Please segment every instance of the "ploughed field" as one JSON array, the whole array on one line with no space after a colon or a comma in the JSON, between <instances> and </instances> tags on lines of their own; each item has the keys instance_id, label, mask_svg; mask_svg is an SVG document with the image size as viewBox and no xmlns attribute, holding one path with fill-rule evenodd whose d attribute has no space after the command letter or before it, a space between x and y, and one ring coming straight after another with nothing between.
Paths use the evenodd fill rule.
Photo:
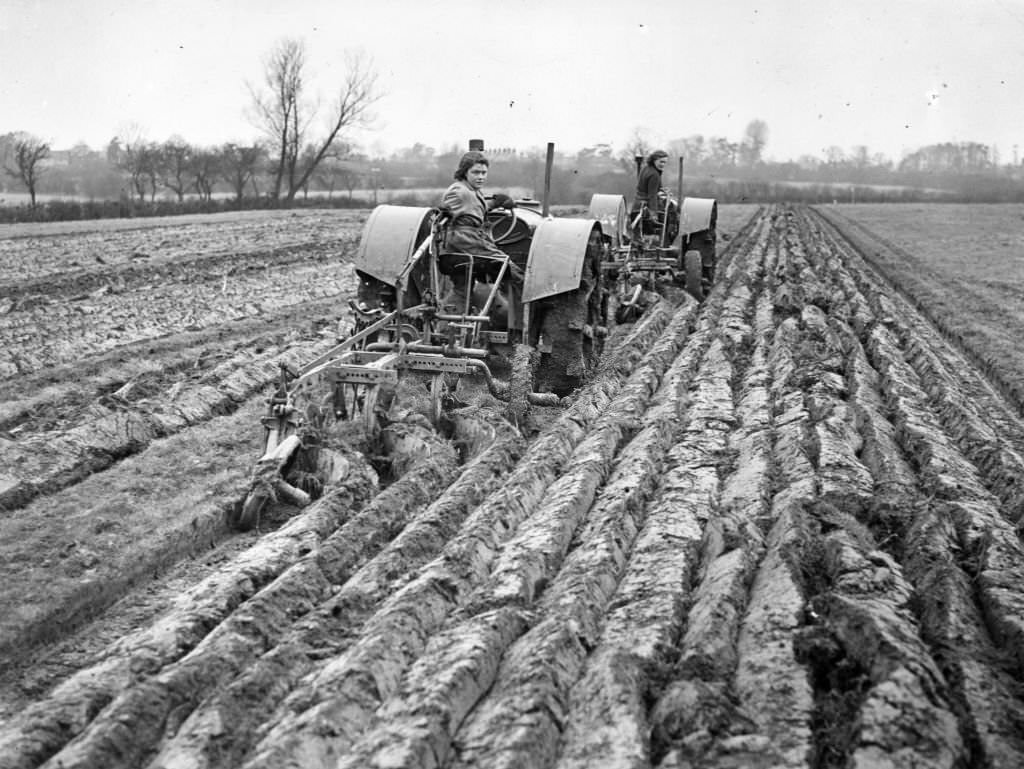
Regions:
<instances>
[{"instance_id":1,"label":"ploughed field","mask_svg":"<svg viewBox=\"0 0 1024 769\"><path fill-rule=\"evenodd\" d=\"M262 399L280 361L299 366L329 347L354 280L348 265L363 215L322 212L216 220L97 235L38 235L0 241L0 319L7 360L0 443L0 596L0 767L1011 767L1024 766L1024 423L1012 373L993 367L985 336L942 333L949 321L885 267L900 246L829 211L724 207L718 282L706 302L664 300L634 324L614 329L598 372L564 409L537 409L523 434L499 418L501 406L475 391L442 435L427 432L413 413L395 421L373 453L348 452L349 474L303 511L278 509L259 531L236 535L227 524L244 495L259 446ZM13 253L33 254L22 271L8 269Z\"/></svg>"}]
</instances>

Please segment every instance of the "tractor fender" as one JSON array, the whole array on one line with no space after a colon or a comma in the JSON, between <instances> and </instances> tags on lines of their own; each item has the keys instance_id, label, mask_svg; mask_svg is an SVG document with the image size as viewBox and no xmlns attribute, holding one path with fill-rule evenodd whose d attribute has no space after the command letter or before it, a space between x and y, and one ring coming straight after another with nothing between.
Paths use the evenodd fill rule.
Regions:
<instances>
[{"instance_id":1,"label":"tractor fender","mask_svg":"<svg viewBox=\"0 0 1024 769\"><path fill-rule=\"evenodd\" d=\"M593 232L600 229L599 224L591 219L554 218L541 221L535 229L528 257L523 290L522 301L528 302L574 290L579 287L589 240Z\"/></svg>"},{"instance_id":2,"label":"tractor fender","mask_svg":"<svg viewBox=\"0 0 1024 769\"><path fill-rule=\"evenodd\" d=\"M684 197L680 215L680 234L685 236L698 232L715 228L717 218L717 204L716 199Z\"/></svg>"},{"instance_id":3,"label":"tractor fender","mask_svg":"<svg viewBox=\"0 0 1024 769\"><path fill-rule=\"evenodd\" d=\"M610 240L613 248L618 248L628 240L629 224L625 198L621 195L599 193L592 196L588 210L590 217L598 221L605 237Z\"/></svg>"},{"instance_id":4,"label":"tractor fender","mask_svg":"<svg viewBox=\"0 0 1024 769\"><path fill-rule=\"evenodd\" d=\"M355 269L392 286L396 286L399 275L421 240L429 231L426 225L432 209L425 207L378 205L370 214L365 224L354 262Z\"/></svg>"}]
</instances>

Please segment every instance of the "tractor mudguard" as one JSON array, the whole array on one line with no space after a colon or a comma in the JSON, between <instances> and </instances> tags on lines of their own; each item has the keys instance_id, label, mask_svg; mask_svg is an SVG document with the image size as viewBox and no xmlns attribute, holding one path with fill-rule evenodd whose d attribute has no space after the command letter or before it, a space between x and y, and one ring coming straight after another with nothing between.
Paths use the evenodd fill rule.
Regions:
<instances>
[{"instance_id":1,"label":"tractor mudguard","mask_svg":"<svg viewBox=\"0 0 1024 769\"><path fill-rule=\"evenodd\" d=\"M398 276L418 245L420 239L428 234L427 220L431 212L431 208L387 205L379 205L372 211L366 222L354 262L354 268L391 286L396 286Z\"/></svg>"},{"instance_id":2,"label":"tractor mudguard","mask_svg":"<svg viewBox=\"0 0 1024 769\"><path fill-rule=\"evenodd\" d=\"M593 194L588 210L589 216L597 220L601 226L604 236L610 240L612 247L617 249L628 240L629 230L629 222L625 198L621 195L609 194Z\"/></svg>"},{"instance_id":3,"label":"tractor mudguard","mask_svg":"<svg viewBox=\"0 0 1024 769\"><path fill-rule=\"evenodd\" d=\"M592 219L544 219L536 227L529 253L523 290L522 301L528 302L574 290L579 287L589 240L594 229L600 226Z\"/></svg>"},{"instance_id":4,"label":"tractor mudguard","mask_svg":"<svg viewBox=\"0 0 1024 769\"><path fill-rule=\"evenodd\" d=\"M716 226L717 212L717 203L715 199L685 197L683 201L680 217L680 235L684 236L705 230L711 229Z\"/></svg>"}]
</instances>

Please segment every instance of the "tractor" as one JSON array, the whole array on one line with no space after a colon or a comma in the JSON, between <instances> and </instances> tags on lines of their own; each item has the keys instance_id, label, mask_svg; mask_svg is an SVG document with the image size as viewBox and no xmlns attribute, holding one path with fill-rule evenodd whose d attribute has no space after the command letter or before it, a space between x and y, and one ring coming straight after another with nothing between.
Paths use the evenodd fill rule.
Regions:
<instances>
[{"instance_id":1,"label":"tractor","mask_svg":"<svg viewBox=\"0 0 1024 769\"><path fill-rule=\"evenodd\" d=\"M429 419L439 426L447 405L457 402L456 386L463 377L482 378L493 397L505 402L508 419L521 426L530 405L554 405L581 385L597 364L608 329L609 304L602 264L609 253L601 225L592 218L554 218L548 215L547 184L543 202L520 198L510 210L495 209L487 214L486 227L506 258L502 260L461 253L454 270L446 244L449 218L443 210L430 207L378 205L367 219L353 264L359 281L357 297L350 302L352 332L326 353L296 372L283 366L264 421L264 449L238 521L240 528L252 528L269 500L283 497L300 506L317 495L329 470L310 462L320 438L336 422L353 422L370 438L377 433L401 377L419 380L429 397ZM443 304L453 280L468 288L462 307ZM545 179L549 181L554 147L549 143ZM523 276L522 284L509 280L514 265Z\"/></svg>"},{"instance_id":2,"label":"tractor","mask_svg":"<svg viewBox=\"0 0 1024 769\"><path fill-rule=\"evenodd\" d=\"M716 249L717 201L709 198L682 197L682 159L680 159L678 195L674 196L662 189L662 204L655 234L644 234L641 223L644 213L642 209L631 220L624 196L611 194L596 194L592 196L588 210L588 216L599 221L610 257L603 263L603 269L609 282L617 285L616 320L621 323L632 319L642 311L647 302L646 297L666 284L680 285L699 302L705 298L715 279ZM638 173L642 158L637 157Z\"/></svg>"}]
</instances>

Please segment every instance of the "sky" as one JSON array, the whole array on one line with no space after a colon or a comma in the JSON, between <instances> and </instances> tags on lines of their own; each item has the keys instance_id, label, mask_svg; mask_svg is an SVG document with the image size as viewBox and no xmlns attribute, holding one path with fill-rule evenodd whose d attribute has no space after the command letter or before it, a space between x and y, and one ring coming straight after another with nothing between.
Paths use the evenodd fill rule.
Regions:
<instances>
[{"instance_id":1,"label":"sky","mask_svg":"<svg viewBox=\"0 0 1024 769\"><path fill-rule=\"evenodd\" d=\"M257 139L248 85L260 84L266 56L283 37L305 41L310 89L325 114L345 74L345 53L360 53L378 73L374 123L346 137L374 156L419 143L442 150L482 137L489 147L537 148L551 142L566 153L604 142L623 150L637 134L653 147L694 133L740 141L751 120L763 120L769 130L765 158L783 161L863 145L894 160L924 145L948 141L974 141L997 146L1005 163L1024 151L1024 0L500 0L491 3L437 0L0 0L0 133L27 130L63 150L81 141L99 150L115 136L132 130L158 142L176 135L198 146Z\"/></svg>"}]
</instances>

